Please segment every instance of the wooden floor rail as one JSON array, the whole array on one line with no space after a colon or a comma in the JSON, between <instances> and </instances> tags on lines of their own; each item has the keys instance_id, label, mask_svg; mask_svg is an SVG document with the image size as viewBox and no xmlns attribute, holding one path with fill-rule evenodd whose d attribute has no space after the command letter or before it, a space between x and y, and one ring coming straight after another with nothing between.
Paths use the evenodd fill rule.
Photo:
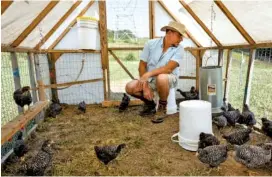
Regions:
<instances>
[{"instance_id":1,"label":"wooden floor rail","mask_svg":"<svg viewBox=\"0 0 272 177\"><path fill-rule=\"evenodd\" d=\"M107 101L103 101L102 103L102 107L110 107L119 106L121 102L122 101L117 101L109 100ZM129 106L134 106L141 105L144 103L140 100L139 99L135 100L131 100L129 104Z\"/></svg>"},{"instance_id":2,"label":"wooden floor rail","mask_svg":"<svg viewBox=\"0 0 272 177\"><path fill-rule=\"evenodd\" d=\"M2 127L1 128L1 145L10 140L17 131L18 131L23 127L31 120L47 106L49 102L45 101L40 101L31 106L31 110L29 110L24 114L19 115L14 119L6 124Z\"/></svg>"}]
</instances>

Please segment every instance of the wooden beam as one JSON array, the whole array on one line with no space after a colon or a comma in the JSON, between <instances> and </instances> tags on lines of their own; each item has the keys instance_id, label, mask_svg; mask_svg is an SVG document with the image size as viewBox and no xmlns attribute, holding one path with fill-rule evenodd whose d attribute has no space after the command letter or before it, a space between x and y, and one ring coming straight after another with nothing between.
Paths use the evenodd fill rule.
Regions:
<instances>
[{"instance_id":1,"label":"wooden beam","mask_svg":"<svg viewBox=\"0 0 272 177\"><path fill-rule=\"evenodd\" d=\"M183 79L196 80L196 77L192 76L179 76L179 79Z\"/></svg>"},{"instance_id":2,"label":"wooden beam","mask_svg":"<svg viewBox=\"0 0 272 177\"><path fill-rule=\"evenodd\" d=\"M46 101L40 101L31 106L31 111L28 111L24 114L18 116L14 119L6 124L2 127L1 128L1 145L2 145L13 137L14 134L20 130L31 120L39 113L48 105L48 102Z\"/></svg>"},{"instance_id":3,"label":"wooden beam","mask_svg":"<svg viewBox=\"0 0 272 177\"><path fill-rule=\"evenodd\" d=\"M54 26L41 40L34 48L36 49L40 49L41 47L51 36L59 27L68 17L80 4L83 1L78 1L76 2L72 5L72 6L61 18Z\"/></svg>"},{"instance_id":4,"label":"wooden beam","mask_svg":"<svg viewBox=\"0 0 272 177\"><path fill-rule=\"evenodd\" d=\"M43 10L32 22L19 36L11 45L12 47L16 47L19 46L19 45L33 30L46 16L58 3L60 1L58 0L54 1L51 1Z\"/></svg>"},{"instance_id":5,"label":"wooden beam","mask_svg":"<svg viewBox=\"0 0 272 177\"><path fill-rule=\"evenodd\" d=\"M102 107L110 107L119 106L121 102L122 101L115 101L109 100L107 101L103 101L102 103ZM129 106L133 106L142 105L143 103L142 101L137 99L138 100L131 100L129 104Z\"/></svg>"},{"instance_id":6,"label":"wooden beam","mask_svg":"<svg viewBox=\"0 0 272 177\"><path fill-rule=\"evenodd\" d=\"M218 66L221 66L221 61L223 60L224 50L223 49L219 49L218 52Z\"/></svg>"},{"instance_id":7,"label":"wooden beam","mask_svg":"<svg viewBox=\"0 0 272 177\"><path fill-rule=\"evenodd\" d=\"M226 81L225 79L224 92L224 97L222 98L227 99L228 99L229 88L230 82L230 75L232 56L232 51L233 50L229 49L227 51L227 62L225 75Z\"/></svg>"},{"instance_id":8,"label":"wooden beam","mask_svg":"<svg viewBox=\"0 0 272 177\"><path fill-rule=\"evenodd\" d=\"M16 90L21 88L20 76L20 72L19 69L17 56L15 52L11 52L11 61L12 66L13 78L15 89ZM18 106L17 105L18 111L19 112L23 112L23 111L22 107Z\"/></svg>"},{"instance_id":9,"label":"wooden beam","mask_svg":"<svg viewBox=\"0 0 272 177\"><path fill-rule=\"evenodd\" d=\"M185 50L205 50L222 49L248 49L265 48L272 48L272 42L268 43L260 43L251 45L249 44L234 45L224 46L216 47L218 46L212 47L186 47Z\"/></svg>"},{"instance_id":10,"label":"wooden beam","mask_svg":"<svg viewBox=\"0 0 272 177\"><path fill-rule=\"evenodd\" d=\"M39 51L36 50L31 48L21 47L14 48L14 47L3 45L1 45L1 52L11 52L24 53L31 52L35 53Z\"/></svg>"},{"instance_id":11,"label":"wooden beam","mask_svg":"<svg viewBox=\"0 0 272 177\"><path fill-rule=\"evenodd\" d=\"M149 0L149 38L152 39L154 38L155 34L155 25L154 27L155 21L155 11L154 2L153 0Z\"/></svg>"},{"instance_id":12,"label":"wooden beam","mask_svg":"<svg viewBox=\"0 0 272 177\"><path fill-rule=\"evenodd\" d=\"M78 17L83 16L86 12L92 5L94 2L95 1L91 0L86 6L73 20L67 27L59 36L51 45L48 49L52 49L56 47L56 46L63 38L70 30L70 28L71 28L76 24L77 20Z\"/></svg>"},{"instance_id":13,"label":"wooden beam","mask_svg":"<svg viewBox=\"0 0 272 177\"><path fill-rule=\"evenodd\" d=\"M144 47L109 47L108 50L143 50Z\"/></svg>"},{"instance_id":14,"label":"wooden beam","mask_svg":"<svg viewBox=\"0 0 272 177\"><path fill-rule=\"evenodd\" d=\"M200 54L200 51L199 51L197 56L196 59L196 90L199 91L200 81L199 76L200 78L199 74L200 70L199 72L200 69L200 65L201 67L200 62L201 61L202 61L201 57L202 58Z\"/></svg>"},{"instance_id":15,"label":"wooden beam","mask_svg":"<svg viewBox=\"0 0 272 177\"><path fill-rule=\"evenodd\" d=\"M211 38L216 44L218 46L222 46L222 45L207 27L201 20L193 11L188 4L183 1L185 0L179 0L179 1L182 5L187 11L196 21L203 29Z\"/></svg>"},{"instance_id":16,"label":"wooden beam","mask_svg":"<svg viewBox=\"0 0 272 177\"><path fill-rule=\"evenodd\" d=\"M247 72L246 83L245 87L244 96L243 105L245 104L249 104L250 95L251 85L252 78L253 74L254 63L255 57L256 49L251 49L249 55L249 59Z\"/></svg>"},{"instance_id":17,"label":"wooden beam","mask_svg":"<svg viewBox=\"0 0 272 177\"><path fill-rule=\"evenodd\" d=\"M13 2L13 0L6 1L2 0L1 3L1 15L3 15L3 14Z\"/></svg>"},{"instance_id":18,"label":"wooden beam","mask_svg":"<svg viewBox=\"0 0 272 177\"><path fill-rule=\"evenodd\" d=\"M118 58L110 49L109 51L110 53L113 57L120 65L131 78L132 79L136 79L134 77L124 65Z\"/></svg>"},{"instance_id":19,"label":"wooden beam","mask_svg":"<svg viewBox=\"0 0 272 177\"><path fill-rule=\"evenodd\" d=\"M60 56L59 53L49 53L48 55L47 53L48 64L49 70L50 80L50 84L55 84L57 83L56 74L56 70L55 65L56 61L59 57ZM56 88L51 88L52 98L54 100L58 100L58 93Z\"/></svg>"},{"instance_id":20,"label":"wooden beam","mask_svg":"<svg viewBox=\"0 0 272 177\"><path fill-rule=\"evenodd\" d=\"M74 85L81 84L90 83L94 82L103 81L103 78L97 78L99 79L94 79L79 81L69 82L58 84L45 85L44 87L45 89L48 88L53 88L64 87ZM32 89L36 89L38 88L34 88Z\"/></svg>"},{"instance_id":21,"label":"wooden beam","mask_svg":"<svg viewBox=\"0 0 272 177\"><path fill-rule=\"evenodd\" d=\"M164 1L158 0L158 2L164 10L168 13L170 17L176 21L181 23L179 19L172 13L171 12L166 6L163 2ZM197 47L201 47L202 46L193 36L186 28L186 33L190 39L194 42Z\"/></svg>"},{"instance_id":22,"label":"wooden beam","mask_svg":"<svg viewBox=\"0 0 272 177\"><path fill-rule=\"evenodd\" d=\"M31 88L37 87L36 86L35 76L34 67L34 54L32 53L28 53L28 65L30 78ZM34 90L32 90L32 95L33 103L36 103L38 100L37 92Z\"/></svg>"},{"instance_id":23,"label":"wooden beam","mask_svg":"<svg viewBox=\"0 0 272 177\"><path fill-rule=\"evenodd\" d=\"M242 26L232 14L223 3L221 0L214 0L214 2L221 10L231 22L240 33L245 39L249 44L256 44L256 43L253 39L249 34Z\"/></svg>"}]
</instances>

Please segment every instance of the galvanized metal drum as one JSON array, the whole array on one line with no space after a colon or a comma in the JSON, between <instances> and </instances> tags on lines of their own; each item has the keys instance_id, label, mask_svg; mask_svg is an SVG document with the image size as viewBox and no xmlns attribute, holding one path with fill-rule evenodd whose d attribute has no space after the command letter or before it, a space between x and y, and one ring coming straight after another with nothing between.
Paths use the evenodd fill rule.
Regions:
<instances>
[{"instance_id":1,"label":"galvanized metal drum","mask_svg":"<svg viewBox=\"0 0 272 177\"><path fill-rule=\"evenodd\" d=\"M219 113L223 111L219 108L221 108L223 101L223 91L222 72L222 67L218 66L209 66L205 67L201 67L200 70L200 99L203 100L211 102L212 106L212 113Z\"/></svg>"}]
</instances>

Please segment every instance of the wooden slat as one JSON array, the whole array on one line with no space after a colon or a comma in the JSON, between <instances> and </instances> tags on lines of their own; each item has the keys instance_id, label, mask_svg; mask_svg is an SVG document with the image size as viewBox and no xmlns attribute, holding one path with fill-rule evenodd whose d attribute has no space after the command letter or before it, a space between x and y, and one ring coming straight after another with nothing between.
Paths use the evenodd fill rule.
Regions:
<instances>
[{"instance_id":1,"label":"wooden slat","mask_svg":"<svg viewBox=\"0 0 272 177\"><path fill-rule=\"evenodd\" d=\"M85 50L86 49L82 50L83 49L75 50L58 50L51 49L47 50L44 50L48 53L101 53L101 51L99 50L90 50L92 49L88 50L87 49ZM42 49L41 51L43 51Z\"/></svg>"},{"instance_id":2,"label":"wooden slat","mask_svg":"<svg viewBox=\"0 0 272 177\"><path fill-rule=\"evenodd\" d=\"M22 47L18 47L16 48L4 45L1 45L1 52L16 52L21 53L34 52L32 53L38 52L38 51L31 48Z\"/></svg>"},{"instance_id":3,"label":"wooden slat","mask_svg":"<svg viewBox=\"0 0 272 177\"><path fill-rule=\"evenodd\" d=\"M229 86L230 80L230 76L229 78L231 67L232 55L232 51L233 50L229 49L227 51L227 62L225 75L226 81L225 79L224 92L224 99L227 99L228 98Z\"/></svg>"},{"instance_id":4,"label":"wooden slat","mask_svg":"<svg viewBox=\"0 0 272 177\"><path fill-rule=\"evenodd\" d=\"M155 34L155 29L154 25L155 21L155 11L154 2L153 0L149 0L149 38L152 39L154 38Z\"/></svg>"},{"instance_id":5,"label":"wooden slat","mask_svg":"<svg viewBox=\"0 0 272 177\"><path fill-rule=\"evenodd\" d=\"M49 70L50 80L50 84L54 85L55 84L57 83L56 74L56 70L55 65L56 61L59 57L60 56L59 53L49 53L48 55L47 53L48 64ZM54 100L58 100L58 93L56 88L51 88L52 98Z\"/></svg>"},{"instance_id":6,"label":"wooden slat","mask_svg":"<svg viewBox=\"0 0 272 177\"><path fill-rule=\"evenodd\" d=\"M19 36L11 45L12 47L16 47L19 46L19 45L33 30L44 18L59 2L58 0L54 1L51 1L45 8L32 22Z\"/></svg>"},{"instance_id":7,"label":"wooden slat","mask_svg":"<svg viewBox=\"0 0 272 177\"><path fill-rule=\"evenodd\" d=\"M102 107L110 107L119 106L121 102L122 101L115 101L109 100L107 101L103 101L102 103ZM131 100L129 104L129 106L134 106L141 105L144 103L140 100Z\"/></svg>"},{"instance_id":8,"label":"wooden slat","mask_svg":"<svg viewBox=\"0 0 272 177\"><path fill-rule=\"evenodd\" d=\"M94 82L103 81L103 78L97 78L99 79L94 79L79 81L69 82L58 84L45 85L44 88L53 88L64 87L74 85L81 84L90 83Z\"/></svg>"},{"instance_id":9,"label":"wooden slat","mask_svg":"<svg viewBox=\"0 0 272 177\"><path fill-rule=\"evenodd\" d=\"M93 0L89 2L86 6L79 14L80 15L76 15L78 16L73 19L73 20L67 27L60 35L51 45L48 49L52 49L56 47L55 46L63 39L63 37L71 30L69 29L75 25L77 21L77 17L83 16L90 7L91 7L94 2Z\"/></svg>"},{"instance_id":10,"label":"wooden slat","mask_svg":"<svg viewBox=\"0 0 272 177\"><path fill-rule=\"evenodd\" d=\"M9 122L2 127L1 128L1 145L2 145L13 137L13 135L23 127L39 113L48 105L48 102L46 101L40 101L38 102L32 106L31 107L31 112L30 110L28 111L24 114L18 116L13 120Z\"/></svg>"},{"instance_id":11,"label":"wooden slat","mask_svg":"<svg viewBox=\"0 0 272 177\"><path fill-rule=\"evenodd\" d=\"M251 88L251 84L253 73L254 64L256 49L251 49L249 55L249 59L247 72L246 83L245 87L244 96L243 105L245 104L249 104L250 92Z\"/></svg>"},{"instance_id":12,"label":"wooden slat","mask_svg":"<svg viewBox=\"0 0 272 177\"><path fill-rule=\"evenodd\" d=\"M158 2L161 6L171 17L172 18L176 21L181 23L179 19L172 13L171 12L161 0L158 0ZM194 42L197 47L201 47L202 46L193 36L186 28L186 33L190 39Z\"/></svg>"},{"instance_id":13,"label":"wooden slat","mask_svg":"<svg viewBox=\"0 0 272 177\"><path fill-rule=\"evenodd\" d=\"M3 14L13 2L13 0L8 1L4 1L2 0L1 3L1 15L3 15Z\"/></svg>"},{"instance_id":14,"label":"wooden slat","mask_svg":"<svg viewBox=\"0 0 272 177\"><path fill-rule=\"evenodd\" d=\"M80 4L83 1L78 1L76 2L75 2L72 6L61 18L54 26L41 40L34 48L36 49L40 49L40 48L51 36L59 27L68 17Z\"/></svg>"},{"instance_id":15,"label":"wooden slat","mask_svg":"<svg viewBox=\"0 0 272 177\"><path fill-rule=\"evenodd\" d=\"M182 5L187 11L196 21L203 29L211 38L216 44L218 46L222 46L222 45L207 27L201 20L193 11L189 6L190 5L186 5L188 4L183 1L185 0L179 0L179 1Z\"/></svg>"},{"instance_id":16,"label":"wooden slat","mask_svg":"<svg viewBox=\"0 0 272 177\"><path fill-rule=\"evenodd\" d=\"M223 3L223 2L220 1L222 0L214 0L214 2L221 10L231 22L240 33L245 39L249 44L254 44L256 43L253 39L249 34L242 26L232 14Z\"/></svg>"},{"instance_id":17,"label":"wooden slat","mask_svg":"<svg viewBox=\"0 0 272 177\"><path fill-rule=\"evenodd\" d=\"M222 49L248 49L265 48L272 48L272 42L267 42L269 43L260 43L251 45L249 44L234 45L224 46L216 47L218 46L212 47L186 47L185 50L205 50Z\"/></svg>"},{"instance_id":18,"label":"wooden slat","mask_svg":"<svg viewBox=\"0 0 272 177\"><path fill-rule=\"evenodd\" d=\"M179 76L179 79L185 79L196 80L196 77L190 76Z\"/></svg>"},{"instance_id":19,"label":"wooden slat","mask_svg":"<svg viewBox=\"0 0 272 177\"><path fill-rule=\"evenodd\" d=\"M136 79L134 77L128 70L124 65L114 53L110 50L109 51L110 53L114 58L126 72L131 78L132 79Z\"/></svg>"},{"instance_id":20,"label":"wooden slat","mask_svg":"<svg viewBox=\"0 0 272 177\"><path fill-rule=\"evenodd\" d=\"M199 84L200 81L199 76L200 78L199 74L200 64L201 59L200 52L199 50L197 57L196 58L196 90L199 91L199 90L200 82Z\"/></svg>"},{"instance_id":21,"label":"wooden slat","mask_svg":"<svg viewBox=\"0 0 272 177\"><path fill-rule=\"evenodd\" d=\"M144 47L109 47L108 50L143 50Z\"/></svg>"},{"instance_id":22,"label":"wooden slat","mask_svg":"<svg viewBox=\"0 0 272 177\"><path fill-rule=\"evenodd\" d=\"M221 62L223 59L224 50L223 49L219 49L218 52L218 66L221 66Z\"/></svg>"}]
</instances>

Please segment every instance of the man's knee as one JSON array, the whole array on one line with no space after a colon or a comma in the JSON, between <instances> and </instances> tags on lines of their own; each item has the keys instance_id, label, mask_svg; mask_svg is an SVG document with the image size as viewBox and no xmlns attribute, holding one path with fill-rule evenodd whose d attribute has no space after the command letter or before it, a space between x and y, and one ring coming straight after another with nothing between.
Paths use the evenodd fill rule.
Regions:
<instances>
[{"instance_id":1,"label":"man's knee","mask_svg":"<svg viewBox=\"0 0 272 177\"><path fill-rule=\"evenodd\" d=\"M132 95L134 91L135 86L136 88L136 82L138 81L132 80L134 81L129 81L131 82L127 83L125 88L126 92L130 95Z\"/></svg>"},{"instance_id":2,"label":"man's knee","mask_svg":"<svg viewBox=\"0 0 272 177\"><path fill-rule=\"evenodd\" d=\"M168 75L166 74L159 74L156 79L157 85L164 85L168 83Z\"/></svg>"}]
</instances>

